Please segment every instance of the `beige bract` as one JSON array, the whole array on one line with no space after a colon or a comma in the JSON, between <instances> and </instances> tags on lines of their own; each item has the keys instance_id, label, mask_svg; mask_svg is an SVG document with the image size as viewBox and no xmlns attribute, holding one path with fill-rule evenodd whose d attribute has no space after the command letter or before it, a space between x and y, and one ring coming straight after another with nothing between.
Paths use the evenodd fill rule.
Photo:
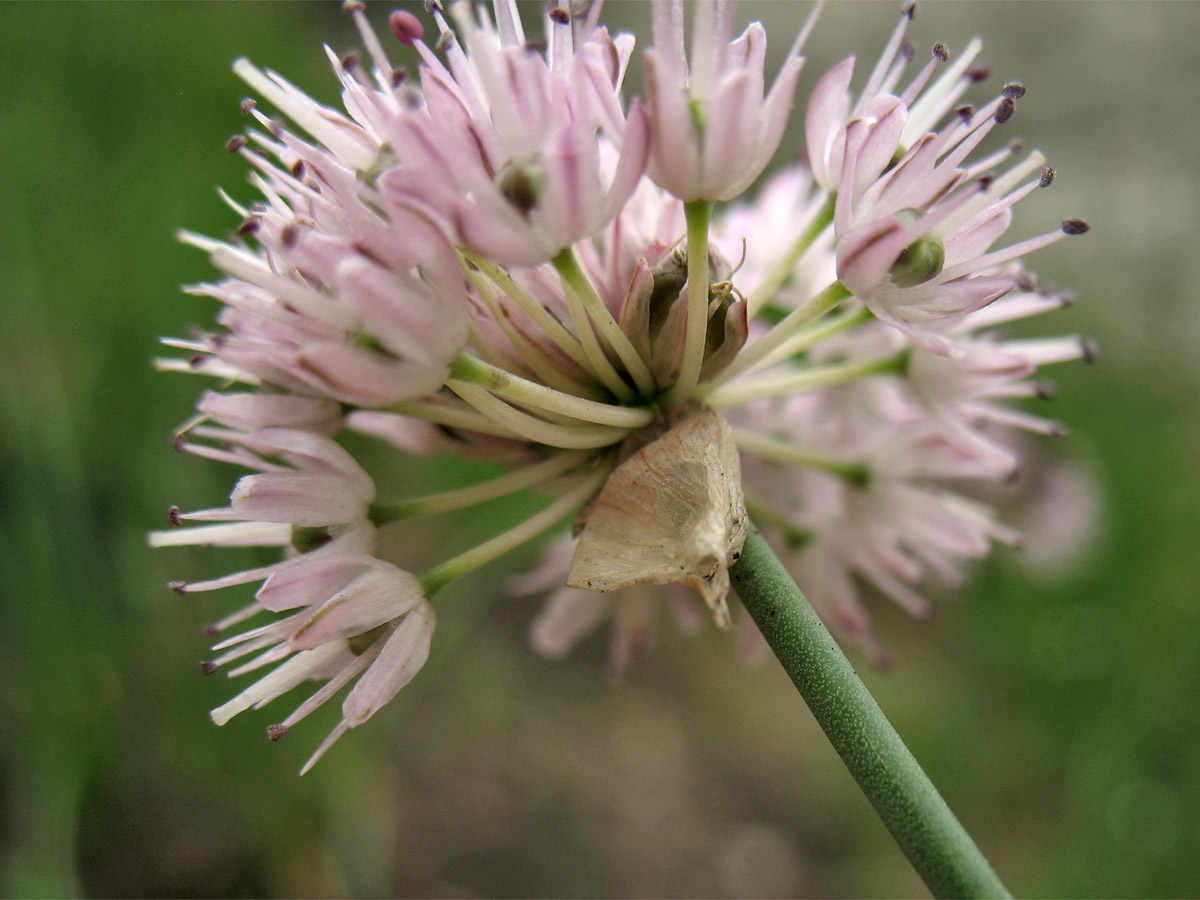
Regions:
<instances>
[{"instance_id":1,"label":"beige bract","mask_svg":"<svg viewBox=\"0 0 1200 900\"><path fill-rule=\"evenodd\" d=\"M740 460L731 428L717 413L706 409L688 417L629 456L614 471L587 510L566 583L570 587L609 592L639 584L683 584L699 592L723 629L731 623L726 601L730 586L728 568L738 559L747 535L748 521L741 484Z\"/></svg>"}]
</instances>

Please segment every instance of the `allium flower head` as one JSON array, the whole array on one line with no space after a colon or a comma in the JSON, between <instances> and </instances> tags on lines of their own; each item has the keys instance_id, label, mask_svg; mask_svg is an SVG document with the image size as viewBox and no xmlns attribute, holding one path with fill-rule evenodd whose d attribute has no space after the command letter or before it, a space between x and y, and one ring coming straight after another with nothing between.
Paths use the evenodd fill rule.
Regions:
<instances>
[{"instance_id":1,"label":"allium flower head","mask_svg":"<svg viewBox=\"0 0 1200 900\"><path fill-rule=\"evenodd\" d=\"M431 650L440 588L554 528L563 528L535 572L511 581L509 593L551 593L531 632L536 650L559 657L606 618L615 624L610 672L617 675L650 647L663 598L686 628L732 624L728 579L751 519L775 544L831 629L882 661L861 588L866 586L924 617L929 576L957 585L968 562L1019 539L970 488L1009 477L1020 465L1009 430L1056 434L1057 425L1009 404L1046 393L1037 368L1090 355L1078 337L1011 340L1001 326L1064 305L1023 268L1023 255L1087 227L1077 220L995 250L1020 199L1054 179L1039 153L1018 160L1015 143L986 152L980 144L1012 118L1024 88L1010 83L977 108L957 105L981 78L976 41L957 59L940 43L911 76L903 45L909 9L862 88L852 93L853 58L818 80L807 105L806 163L785 165L760 180L786 129L812 16L801 26L770 89L764 88L765 32L756 22L734 39L732 4L699 4L688 54L680 2L655 2L644 108L623 86L635 39L600 26L598 5L559 4L544 9L541 43L528 39L514 3L497 0L490 10L432 4L424 19L399 10L387 20L398 51L417 56L415 77L395 68L359 2L348 3L368 60L329 54L346 111L322 107L283 78L240 59L234 67L262 100L242 103L252 126L228 145L248 162L259 200L247 206L225 197L242 222L226 241L185 233L183 239L207 252L224 277L189 289L221 304L214 331L166 343L187 353L160 366L216 379L175 439L178 449L245 468L225 507L169 514L175 528L153 533L152 544L280 547L276 563L171 587L185 595L258 583L253 602L212 626L219 640L203 670L268 671L212 715L219 724L313 679L324 683L268 733L275 739L345 687L341 722L309 762L374 713L419 671ZM414 573L378 557L377 530L397 520L463 509L528 489L551 497L544 509L475 547ZM452 454L503 464L505 474L448 491L405 499L371 475L337 439L344 428L378 439L402 455ZM762 640L744 617L738 624L743 655L760 655Z\"/></svg>"}]
</instances>

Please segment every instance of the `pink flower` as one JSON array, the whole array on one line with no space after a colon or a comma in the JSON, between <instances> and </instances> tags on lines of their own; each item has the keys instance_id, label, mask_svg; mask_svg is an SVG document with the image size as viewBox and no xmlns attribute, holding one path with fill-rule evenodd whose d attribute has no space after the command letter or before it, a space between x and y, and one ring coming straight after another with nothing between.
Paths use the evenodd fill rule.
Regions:
<instances>
[{"instance_id":1,"label":"pink flower","mask_svg":"<svg viewBox=\"0 0 1200 900\"><path fill-rule=\"evenodd\" d=\"M441 224L454 241L498 263L532 265L548 261L573 244L593 235L615 219L634 189L646 165L650 139L645 114L635 100L625 114L620 99L621 82L632 45L632 35L615 39L589 21L572 23L566 14L546 16L546 55L533 51L525 39L514 1L496 3L497 23L474 23L463 5L454 8L465 49L436 11L449 63L447 68L422 41L415 41L422 58L421 77L424 105L393 121L391 138L398 163L380 178L385 194L398 203L415 205Z\"/></svg>"},{"instance_id":2,"label":"pink flower","mask_svg":"<svg viewBox=\"0 0 1200 900\"><path fill-rule=\"evenodd\" d=\"M304 766L305 773L345 731L366 721L416 675L427 659L436 617L417 579L403 570L364 554L326 555L301 561L271 575L258 594L260 605L275 612L299 608L298 612L217 643L213 650L223 651L217 659L204 665L207 672L252 654L258 654L229 673L232 678L273 664L276 668L211 713L218 726L251 707L260 708L308 679L325 680L325 684L278 724L267 729L272 740L276 740L344 686L357 679L342 705L343 718Z\"/></svg>"},{"instance_id":3,"label":"pink flower","mask_svg":"<svg viewBox=\"0 0 1200 900\"><path fill-rule=\"evenodd\" d=\"M764 95L765 31L760 23L752 23L740 37L732 41L733 7L724 1L695 3L695 22L690 60L685 50L682 0L656 0L653 6L654 47L645 54L646 83L652 140L649 175L656 183L682 200L728 200L744 192L763 171L778 147L784 132L804 58L799 54L815 19L811 16L794 41L770 90Z\"/></svg>"},{"instance_id":4,"label":"pink flower","mask_svg":"<svg viewBox=\"0 0 1200 900\"><path fill-rule=\"evenodd\" d=\"M654 4L654 47L646 55L648 111L622 95L634 38L599 27L599 5L548 7L542 46L528 42L513 0L495 0L492 12L431 8L440 38L427 46L420 18L399 10L388 19L391 34L420 57L420 83L395 70L358 2L348 3L367 55L331 59L346 111L325 108L279 76L239 60L234 68L290 125L243 103L251 128L228 145L250 165L261 200L247 208L226 198L242 222L225 242L184 233L224 275L189 289L221 304L213 331L166 343L185 355L158 365L219 379L175 438L177 449L247 468L225 506L170 514L175 528L151 534L154 546L275 546L277 562L171 587L184 596L259 582L254 601L211 626L221 637L204 671L267 672L212 715L220 723L312 679L323 684L268 733L277 738L343 689L342 720L309 761L381 708L426 662L444 585L569 522L578 522L583 538L551 543L544 562L510 590L549 595L530 632L536 650L557 659L604 622L613 623L609 673L620 674L653 645L663 599L688 631L706 621L691 587L701 591L720 627L730 623L724 593L749 515L765 532L833 631L884 661L861 590L866 584L919 617L930 614L929 582L959 583L973 561L1018 538L980 497L1017 467L1016 431L1054 435L1059 427L1012 404L1045 393L1039 367L1091 355L1078 337L1008 339L996 327L1062 306L1061 295L1038 290L1022 256L1087 226L1070 218L1058 230L997 248L1018 201L1054 178L1038 153L1015 162L1015 144L973 160L981 140L1010 119L1025 89L1012 83L978 110L958 104L983 73L973 68L978 41L954 58L941 43L910 78L903 49L907 12L860 91L852 93L853 57L819 80L807 110L806 161L783 166L748 193L774 155L787 125L810 16L767 90L764 28L755 22L735 39L729 3L698 3L688 58L681 1ZM531 489L547 496L544 507L476 545L411 574L382 559L377 531L400 519L466 509ZM459 487L398 497L349 449L370 438L401 459L445 453L486 464ZM763 654L763 637L746 621L737 638L744 657Z\"/></svg>"}]
</instances>

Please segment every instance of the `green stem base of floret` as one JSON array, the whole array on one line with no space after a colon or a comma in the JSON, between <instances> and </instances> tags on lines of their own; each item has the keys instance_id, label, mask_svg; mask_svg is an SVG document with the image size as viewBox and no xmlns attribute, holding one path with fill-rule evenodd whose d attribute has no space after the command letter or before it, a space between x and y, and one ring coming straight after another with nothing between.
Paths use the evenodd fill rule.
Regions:
<instances>
[{"instance_id":1,"label":"green stem base of floret","mask_svg":"<svg viewBox=\"0 0 1200 900\"><path fill-rule=\"evenodd\" d=\"M447 585L545 532L560 522L570 513L582 506L601 486L613 467L615 460L609 460L565 490L559 498L523 522L505 532L427 570L418 576L427 597L431 597Z\"/></svg>"},{"instance_id":2,"label":"green stem base of floret","mask_svg":"<svg viewBox=\"0 0 1200 900\"><path fill-rule=\"evenodd\" d=\"M729 573L739 596L832 744L919 875L936 897L1011 897L970 836L956 818L866 688L839 647L757 529L752 527L739 560Z\"/></svg>"},{"instance_id":3,"label":"green stem base of floret","mask_svg":"<svg viewBox=\"0 0 1200 900\"><path fill-rule=\"evenodd\" d=\"M665 408L670 409L677 407L691 398L701 372L708 325L709 285L708 234L714 205L708 201L698 200L685 203L685 215L687 226L687 304L688 314L680 369L676 382L666 391Z\"/></svg>"}]
</instances>

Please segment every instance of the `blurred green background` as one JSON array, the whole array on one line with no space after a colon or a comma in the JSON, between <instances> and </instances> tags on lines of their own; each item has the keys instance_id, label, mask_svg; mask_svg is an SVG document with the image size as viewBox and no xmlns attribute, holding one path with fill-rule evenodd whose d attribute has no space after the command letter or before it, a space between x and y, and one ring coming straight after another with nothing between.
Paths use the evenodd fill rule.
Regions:
<instances>
[{"instance_id":1,"label":"blurred green background","mask_svg":"<svg viewBox=\"0 0 1200 900\"><path fill-rule=\"evenodd\" d=\"M727 637L662 629L655 653L616 685L601 677L607 639L599 635L561 664L533 656L524 638L537 601L488 602L499 577L530 560L531 550L446 593L431 666L367 727L351 734L305 779L295 773L338 714L327 708L278 745L263 739L274 713L246 714L218 731L206 713L230 694L230 682L197 674L207 646L200 627L240 603L230 595L177 598L163 584L233 568L234 551L148 550L143 532L163 525L166 507L220 504L235 478L230 468L173 454L169 439L203 387L197 379L151 372L157 338L211 322L213 304L179 294L178 285L210 276L204 256L174 242L179 225L220 236L235 224L214 187L250 199L243 163L222 151L225 138L244 127L231 60L244 53L329 102L336 97L319 42L352 50L358 38L335 4L11 3L0 5L0 586L0 883L5 896L922 896L924 892L776 665L742 668ZM995 80L1022 79L1030 90L1010 128L1047 153L1060 178L1018 210L1017 234L1034 234L1071 215L1089 219L1093 232L1041 252L1031 264L1051 280L1078 288L1080 303L1035 330L1094 334L1102 350L1099 365L1058 367L1053 411L1072 431L1055 449L1090 466L1102 491L1103 516L1089 555L1055 578L1022 566L1019 552L999 552L931 623L916 623L880 602L873 611L895 667L863 675L938 786L1018 896L1194 896L1200 889L1200 635L1197 447L1200 442L1200 203L1198 3L931 3L920 8L913 40L959 48L980 33ZM802 96L825 68L852 51L872 62L894 20L896 4L832 4L814 35ZM403 535L395 548L401 561L490 525L456 521L442 535ZM776 52L790 41L804 8L781 2L760 6ZM644 20L642 4L610 3L610 20ZM427 481L451 477L444 462L421 469ZM380 26L390 6L370 9Z\"/></svg>"}]
</instances>

